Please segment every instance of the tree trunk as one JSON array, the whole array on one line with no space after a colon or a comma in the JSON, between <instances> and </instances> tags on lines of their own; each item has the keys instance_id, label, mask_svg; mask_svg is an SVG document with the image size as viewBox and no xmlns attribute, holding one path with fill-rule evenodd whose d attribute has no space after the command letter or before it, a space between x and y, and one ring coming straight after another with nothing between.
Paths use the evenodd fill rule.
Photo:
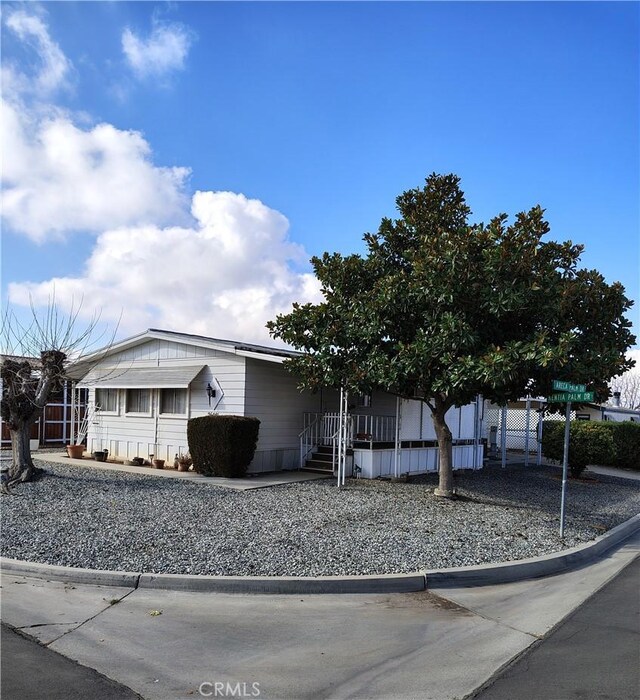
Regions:
<instances>
[{"instance_id":1,"label":"tree trunk","mask_svg":"<svg viewBox=\"0 0 640 700\"><path fill-rule=\"evenodd\" d=\"M434 490L434 494L441 497L450 498L454 498L452 458L452 434L445 420L445 415L449 407L439 397L435 401L435 406L430 406L439 449L439 486Z\"/></svg>"},{"instance_id":2,"label":"tree trunk","mask_svg":"<svg viewBox=\"0 0 640 700\"><path fill-rule=\"evenodd\" d=\"M43 470L35 467L31 455L30 446L31 422L26 422L15 429L10 430L12 449L12 464L9 470L8 479L8 485L10 486L16 483L30 481L43 472Z\"/></svg>"},{"instance_id":3,"label":"tree trunk","mask_svg":"<svg viewBox=\"0 0 640 700\"><path fill-rule=\"evenodd\" d=\"M32 364L27 360L5 360L0 367L0 377L2 381L2 399L0 403L0 411L2 419L10 429L12 448L12 464L8 471L8 486L31 480L45 471L34 466L30 449L31 427L40 417L52 389L59 385L62 380L66 355L58 350L43 350L41 354L39 376L35 375Z\"/></svg>"}]
</instances>

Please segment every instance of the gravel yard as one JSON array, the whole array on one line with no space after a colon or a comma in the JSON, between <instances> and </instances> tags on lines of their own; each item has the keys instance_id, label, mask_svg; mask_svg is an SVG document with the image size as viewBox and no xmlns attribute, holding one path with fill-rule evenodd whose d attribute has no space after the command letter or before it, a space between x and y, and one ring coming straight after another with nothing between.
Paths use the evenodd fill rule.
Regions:
<instances>
[{"instance_id":1,"label":"gravel yard","mask_svg":"<svg viewBox=\"0 0 640 700\"><path fill-rule=\"evenodd\" d=\"M34 483L21 485L2 499L2 556L65 566L149 572L230 575L335 575L392 573L520 559L560 550L591 540L640 511L640 482L603 476L592 482L569 481L565 541L559 539L560 470L550 467L488 468L455 476L460 500L448 501L433 497L436 475L414 478L410 483L352 480L339 490L332 479L240 492L204 484L48 463L46 476Z\"/></svg>"}]
</instances>

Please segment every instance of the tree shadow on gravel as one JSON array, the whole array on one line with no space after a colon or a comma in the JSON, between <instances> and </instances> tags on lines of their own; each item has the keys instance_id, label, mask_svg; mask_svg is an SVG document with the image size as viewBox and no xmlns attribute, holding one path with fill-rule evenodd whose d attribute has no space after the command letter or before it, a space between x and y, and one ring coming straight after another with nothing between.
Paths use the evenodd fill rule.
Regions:
<instances>
[{"instance_id":1,"label":"tree shadow on gravel","mask_svg":"<svg viewBox=\"0 0 640 700\"><path fill-rule=\"evenodd\" d=\"M455 472L454 485L457 491L457 502L541 511L550 514L557 513L561 487L557 468L546 466L508 466L504 468L491 466L475 472ZM568 495L573 497L572 506L586 514L599 510L613 499L620 501L626 497L638 496L637 484L614 477L609 478L599 476L597 481L585 481L569 480ZM435 480L419 476L411 478L411 483L430 485ZM618 499L614 494L620 494Z\"/></svg>"}]
</instances>

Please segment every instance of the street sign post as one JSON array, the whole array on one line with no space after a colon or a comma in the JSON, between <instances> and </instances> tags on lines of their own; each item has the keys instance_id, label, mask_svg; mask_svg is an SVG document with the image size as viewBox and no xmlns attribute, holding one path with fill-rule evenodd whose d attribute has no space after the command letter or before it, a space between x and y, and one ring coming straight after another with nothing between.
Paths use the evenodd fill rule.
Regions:
<instances>
[{"instance_id":1,"label":"street sign post","mask_svg":"<svg viewBox=\"0 0 640 700\"><path fill-rule=\"evenodd\" d=\"M586 391L586 385L578 384L560 380L552 380L552 386L553 390L560 393L551 394L546 400L550 403L566 403L565 426L563 457L563 465L561 499L560 518L560 537L564 538L565 504L569 454L571 402L590 402L594 401L594 392L590 392Z\"/></svg>"},{"instance_id":2,"label":"street sign post","mask_svg":"<svg viewBox=\"0 0 640 700\"><path fill-rule=\"evenodd\" d=\"M565 504L568 467L569 444L570 434L570 423L571 403L569 400L566 407L566 416L564 440L563 461L562 486L561 493L560 531L559 532L561 540L564 536Z\"/></svg>"}]
</instances>

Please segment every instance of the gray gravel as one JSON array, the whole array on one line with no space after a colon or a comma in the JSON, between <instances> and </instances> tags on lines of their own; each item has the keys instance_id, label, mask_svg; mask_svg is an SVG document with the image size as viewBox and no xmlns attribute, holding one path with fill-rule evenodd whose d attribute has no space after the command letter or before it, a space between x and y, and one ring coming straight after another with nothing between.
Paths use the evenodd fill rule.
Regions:
<instances>
[{"instance_id":1,"label":"gray gravel","mask_svg":"<svg viewBox=\"0 0 640 700\"><path fill-rule=\"evenodd\" d=\"M455 476L460 500L448 501L433 497L436 475L415 478L410 483L352 480L339 490L332 479L241 492L195 483L48 463L46 475L35 483L21 485L2 499L2 556L51 564L100 569L169 573L232 575L335 575L392 573L520 559L557 551L591 540L640 511L640 482L601 476L594 482L569 482L565 541L558 539L560 489L559 470L551 467L488 468Z\"/></svg>"}]
</instances>

